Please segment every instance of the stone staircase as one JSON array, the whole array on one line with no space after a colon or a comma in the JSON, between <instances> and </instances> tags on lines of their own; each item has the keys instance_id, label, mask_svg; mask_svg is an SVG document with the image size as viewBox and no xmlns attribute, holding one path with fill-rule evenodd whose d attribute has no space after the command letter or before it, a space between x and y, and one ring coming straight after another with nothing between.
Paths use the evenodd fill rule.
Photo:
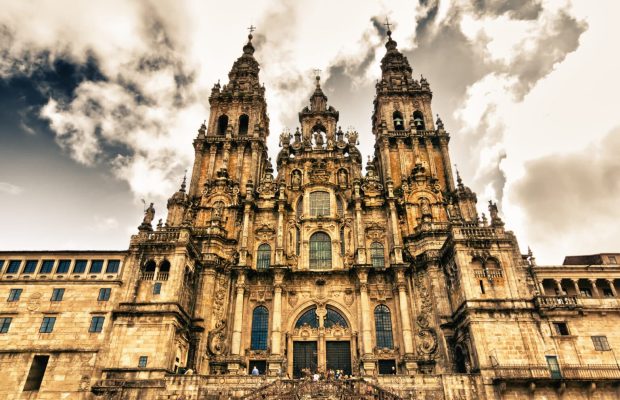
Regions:
<instances>
[{"instance_id":1,"label":"stone staircase","mask_svg":"<svg viewBox=\"0 0 620 400\"><path fill-rule=\"evenodd\" d=\"M362 379L330 380L313 381L309 379L280 379L265 385L247 395L238 397L234 400L267 400L271 399L288 400L318 399L331 400L369 400L373 399L384 400L402 400L402 398L376 385Z\"/></svg>"}]
</instances>

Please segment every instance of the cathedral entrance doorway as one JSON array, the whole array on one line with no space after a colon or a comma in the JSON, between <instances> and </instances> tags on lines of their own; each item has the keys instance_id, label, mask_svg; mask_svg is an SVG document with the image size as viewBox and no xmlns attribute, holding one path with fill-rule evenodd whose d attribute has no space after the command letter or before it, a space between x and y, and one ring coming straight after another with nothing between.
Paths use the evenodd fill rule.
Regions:
<instances>
[{"instance_id":1,"label":"cathedral entrance doorway","mask_svg":"<svg viewBox=\"0 0 620 400\"><path fill-rule=\"evenodd\" d=\"M293 378L299 378L304 375L304 371L315 372L317 369L318 360L317 355L317 341L311 341L305 342L299 341L295 341L293 347L293 355L294 359L293 366Z\"/></svg>"},{"instance_id":2,"label":"cathedral entrance doorway","mask_svg":"<svg viewBox=\"0 0 620 400\"><path fill-rule=\"evenodd\" d=\"M351 343L353 336L348 323L341 313L332 307L323 305L318 307L314 305L299 316L289 337L288 347L292 349L293 360L289 359L289 372L294 378L302 377L304 373L325 372L329 370L342 370L344 374L352 375L352 359L351 347L356 348Z\"/></svg>"},{"instance_id":3,"label":"cathedral entrance doorway","mask_svg":"<svg viewBox=\"0 0 620 400\"><path fill-rule=\"evenodd\" d=\"M328 370L341 370L346 375L351 375L351 360L350 341L326 341L326 366Z\"/></svg>"}]
</instances>

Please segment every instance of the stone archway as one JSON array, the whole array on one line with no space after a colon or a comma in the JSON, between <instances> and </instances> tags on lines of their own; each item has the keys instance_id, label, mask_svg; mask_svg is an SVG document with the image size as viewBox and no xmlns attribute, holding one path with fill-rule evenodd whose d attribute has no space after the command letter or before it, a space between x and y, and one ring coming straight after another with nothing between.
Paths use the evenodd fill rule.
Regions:
<instances>
[{"instance_id":1,"label":"stone archway","mask_svg":"<svg viewBox=\"0 0 620 400\"><path fill-rule=\"evenodd\" d=\"M289 374L294 377L303 376L304 372L324 372L330 369L342 369L346 375L351 375L354 367L353 354L355 347L355 336L352 332L350 323L340 309L332 305L318 304L313 304L300 311L296 318L287 343L289 351L288 368Z\"/></svg>"}]
</instances>

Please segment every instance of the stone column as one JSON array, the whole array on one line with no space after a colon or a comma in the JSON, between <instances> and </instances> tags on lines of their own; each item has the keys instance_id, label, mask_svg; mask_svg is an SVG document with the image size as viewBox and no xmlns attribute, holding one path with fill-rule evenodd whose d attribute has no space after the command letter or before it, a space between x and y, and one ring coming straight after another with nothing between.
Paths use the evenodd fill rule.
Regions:
<instances>
[{"instance_id":1,"label":"stone column","mask_svg":"<svg viewBox=\"0 0 620 400\"><path fill-rule=\"evenodd\" d=\"M258 184L257 177L259 172L258 170L259 168L258 163L259 151L259 147L257 142L252 142L251 145L251 157L250 172L253 183Z\"/></svg>"},{"instance_id":2,"label":"stone column","mask_svg":"<svg viewBox=\"0 0 620 400\"><path fill-rule=\"evenodd\" d=\"M610 288L611 292L613 296L613 297L617 297L617 293L614 286L614 280L612 279L606 279L607 282Z\"/></svg>"},{"instance_id":3,"label":"stone column","mask_svg":"<svg viewBox=\"0 0 620 400\"><path fill-rule=\"evenodd\" d=\"M200 176L200 171L202 170L203 156L203 141L196 141L195 148L195 159L193 167L192 172L190 183L189 194L191 196L195 196L199 194L199 190L198 188Z\"/></svg>"},{"instance_id":4,"label":"stone column","mask_svg":"<svg viewBox=\"0 0 620 400\"><path fill-rule=\"evenodd\" d=\"M557 295L561 296L566 294L566 293L562 288L561 283L561 279L555 279L553 280L555 285Z\"/></svg>"},{"instance_id":5,"label":"stone column","mask_svg":"<svg viewBox=\"0 0 620 400\"><path fill-rule=\"evenodd\" d=\"M407 171L407 163L405 158L404 155L405 154L409 155L404 145L403 139L399 138L397 139L396 139L398 154L399 154L401 182L400 183L405 180L409 174L410 171Z\"/></svg>"},{"instance_id":6,"label":"stone column","mask_svg":"<svg viewBox=\"0 0 620 400\"><path fill-rule=\"evenodd\" d=\"M243 315L243 310L245 286L245 274L243 271L239 271L236 286L236 296L234 314L232 339L231 344L231 355L240 355L241 338Z\"/></svg>"},{"instance_id":7,"label":"stone column","mask_svg":"<svg viewBox=\"0 0 620 400\"><path fill-rule=\"evenodd\" d=\"M396 269L396 282L399 298L399 308L403 333L402 336L403 340L405 367L409 375L412 374L416 371L417 366L414 360L413 337L412 332L411 319L408 302L409 302L407 293L405 277L405 272L403 268Z\"/></svg>"},{"instance_id":8,"label":"stone column","mask_svg":"<svg viewBox=\"0 0 620 400\"><path fill-rule=\"evenodd\" d=\"M375 358L372 349L372 341L370 321L371 310L368 295L368 285L367 281L368 273L367 269L360 269L358 272L358 276L360 287L360 297L362 337L362 351L363 349L362 359L364 371L366 375L372 375L375 368Z\"/></svg>"},{"instance_id":9,"label":"stone column","mask_svg":"<svg viewBox=\"0 0 620 400\"><path fill-rule=\"evenodd\" d=\"M403 247L401 239L401 231L399 225L395 203L395 199L388 199L389 205L390 219L392 226L393 239L394 251L394 262L398 264L403 263L402 251Z\"/></svg>"},{"instance_id":10,"label":"stone column","mask_svg":"<svg viewBox=\"0 0 620 400\"><path fill-rule=\"evenodd\" d=\"M424 140L425 148L427 153L429 164L430 172L431 176L437 178L437 172L435 164L434 156L433 151L433 145L430 137L426 137Z\"/></svg>"},{"instance_id":11,"label":"stone column","mask_svg":"<svg viewBox=\"0 0 620 400\"><path fill-rule=\"evenodd\" d=\"M384 184L389 181L393 181L392 176L390 154L388 140L389 139L385 138L380 139L380 155L383 160L382 165L383 163L382 174L383 182Z\"/></svg>"},{"instance_id":12,"label":"stone column","mask_svg":"<svg viewBox=\"0 0 620 400\"><path fill-rule=\"evenodd\" d=\"M237 153L237 162L236 181L241 182L242 173L243 169L244 154L245 146L243 142L242 142L238 144Z\"/></svg>"},{"instance_id":13,"label":"stone column","mask_svg":"<svg viewBox=\"0 0 620 400\"><path fill-rule=\"evenodd\" d=\"M356 193L355 194L355 223L356 227L355 231L356 233L355 238L356 236L356 262L359 264L366 264L366 256L364 236L365 230L364 225L362 219L362 205L361 200L358 193L359 189L359 183L356 181L355 186Z\"/></svg>"},{"instance_id":14,"label":"stone column","mask_svg":"<svg viewBox=\"0 0 620 400\"><path fill-rule=\"evenodd\" d=\"M575 288L576 296L581 296L580 287L579 289L578 279L571 279L572 282Z\"/></svg>"},{"instance_id":15,"label":"stone column","mask_svg":"<svg viewBox=\"0 0 620 400\"><path fill-rule=\"evenodd\" d=\"M601 297L597 287L596 284L596 279L588 279L590 283L592 291L592 294L593 298L599 298Z\"/></svg>"},{"instance_id":16,"label":"stone column","mask_svg":"<svg viewBox=\"0 0 620 400\"><path fill-rule=\"evenodd\" d=\"M214 175L215 163L216 160L217 146L216 144L211 144L210 151L210 156L208 169L207 174L207 179L213 179Z\"/></svg>"},{"instance_id":17,"label":"stone column","mask_svg":"<svg viewBox=\"0 0 620 400\"><path fill-rule=\"evenodd\" d=\"M279 370L283 371L283 360L281 356L282 353L281 344L282 335L281 330L281 323L282 319L281 315L282 305L282 291L283 271L279 270L276 270L274 276L274 289L272 317L271 342L271 355L269 359L269 375L277 375Z\"/></svg>"},{"instance_id":18,"label":"stone column","mask_svg":"<svg viewBox=\"0 0 620 400\"><path fill-rule=\"evenodd\" d=\"M278 211L277 231L276 238L275 263L276 265L280 265L284 264L283 260L284 256L284 218L286 205L285 186L282 182L280 185L280 193L277 205Z\"/></svg>"}]
</instances>

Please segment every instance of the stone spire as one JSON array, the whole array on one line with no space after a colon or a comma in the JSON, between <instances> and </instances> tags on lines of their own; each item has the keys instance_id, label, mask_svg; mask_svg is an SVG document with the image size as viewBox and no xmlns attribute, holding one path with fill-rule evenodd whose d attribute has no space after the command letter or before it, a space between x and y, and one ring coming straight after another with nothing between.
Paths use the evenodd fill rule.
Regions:
<instances>
[{"instance_id":1,"label":"stone spire","mask_svg":"<svg viewBox=\"0 0 620 400\"><path fill-rule=\"evenodd\" d=\"M311 111L316 112L321 112L326 110L327 106L327 100L328 100L326 96L322 90L320 84L320 70L315 70L316 78L315 76L316 82L316 87L314 93L310 99L311 105Z\"/></svg>"}]
</instances>

